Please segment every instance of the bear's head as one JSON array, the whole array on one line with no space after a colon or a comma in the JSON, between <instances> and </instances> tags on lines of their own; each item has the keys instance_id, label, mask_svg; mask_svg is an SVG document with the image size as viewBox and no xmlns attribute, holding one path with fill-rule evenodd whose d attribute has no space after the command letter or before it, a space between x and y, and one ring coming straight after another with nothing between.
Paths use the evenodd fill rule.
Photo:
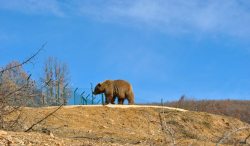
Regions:
<instances>
[{"instance_id":1,"label":"bear's head","mask_svg":"<svg viewBox=\"0 0 250 146\"><path fill-rule=\"evenodd\" d=\"M105 92L105 87L100 83L98 83L95 88L93 94L95 95L100 94Z\"/></svg>"}]
</instances>

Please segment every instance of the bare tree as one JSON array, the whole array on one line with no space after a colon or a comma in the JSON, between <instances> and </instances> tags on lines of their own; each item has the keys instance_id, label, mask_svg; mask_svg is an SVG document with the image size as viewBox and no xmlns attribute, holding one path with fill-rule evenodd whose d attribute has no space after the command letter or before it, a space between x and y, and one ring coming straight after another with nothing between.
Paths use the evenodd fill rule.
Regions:
<instances>
[{"instance_id":1,"label":"bare tree","mask_svg":"<svg viewBox=\"0 0 250 146\"><path fill-rule=\"evenodd\" d=\"M69 74L67 65L64 63L59 62L56 58L52 57L50 57L45 61L44 68L44 74L41 80L43 84L49 80L51 80L48 84L43 90L44 104L51 105L59 105L63 103L67 104L66 103L68 98L71 91L70 90L68 87L69 83Z\"/></svg>"},{"instance_id":2,"label":"bare tree","mask_svg":"<svg viewBox=\"0 0 250 146\"><path fill-rule=\"evenodd\" d=\"M1 82L0 91L2 95L6 97L8 94L8 104L15 105L15 106L24 105L31 105L34 101L33 97L34 97L35 90L36 86L35 81L31 79L31 75L27 74L22 67L23 66L19 66L20 63L18 61L14 61L10 63L9 63L6 68L10 68L13 66L18 66L9 70L5 71L0 78ZM9 93L12 93L9 91L16 91L12 94ZM17 89L21 89L19 90L17 92Z\"/></svg>"},{"instance_id":3,"label":"bare tree","mask_svg":"<svg viewBox=\"0 0 250 146\"><path fill-rule=\"evenodd\" d=\"M0 129L4 129L11 130L18 123L19 115L14 118L6 120L5 117L10 114L16 112L21 109L21 107L32 103L34 95L35 88L35 83L36 82L31 79L31 74L29 75L23 70L23 66L29 63L38 55L40 51L44 48L45 44L42 47L30 57L22 62L20 64L18 61L14 61L10 63L4 67L0 70Z\"/></svg>"}]
</instances>

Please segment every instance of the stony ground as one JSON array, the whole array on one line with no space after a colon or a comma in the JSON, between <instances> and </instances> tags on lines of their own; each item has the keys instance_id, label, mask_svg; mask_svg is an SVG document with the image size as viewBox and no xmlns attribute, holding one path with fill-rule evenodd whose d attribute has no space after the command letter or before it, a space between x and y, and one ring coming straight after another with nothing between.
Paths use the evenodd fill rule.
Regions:
<instances>
[{"instance_id":1,"label":"stony ground","mask_svg":"<svg viewBox=\"0 0 250 146\"><path fill-rule=\"evenodd\" d=\"M40 120L57 108L58 107L34 108L23 108L19 123L21 127L17 130L21 132L0 131L0 145L70 145L74 146L87 145L92 146L101 145L105 146L128 145L126 146L135 145L141 146L152 145L157 145L162 146L169 145L188 146L186 145L198 146L202 145L209 146L215 145L219 142L223 145L239 145L250 146L250 138L246 139L250 132L250 125L234 118L222 116L199 112L194 112L177 109L157 107L141 106L119 106L68 106L62 107L55 113L37 125L29 132L23 132L33 124Z\"/></svg>"}]
</instances>

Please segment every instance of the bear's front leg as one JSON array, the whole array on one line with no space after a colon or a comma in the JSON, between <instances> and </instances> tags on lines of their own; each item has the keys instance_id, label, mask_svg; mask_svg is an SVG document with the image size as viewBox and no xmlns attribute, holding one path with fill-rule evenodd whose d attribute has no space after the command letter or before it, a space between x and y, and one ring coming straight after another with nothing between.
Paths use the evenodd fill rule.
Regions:
<instances>
[{"instance_id":1,"label":"bear's front leg","mask_svg":"<svg viewBox=\"0 0 250 146\"><path fill-rule=\"evenodd\" d=\"M116 97L114 95L111 100L111 104L115 104Z\"/></svg>"},{"instance_id":2,"label":"bear's front leg","mask_svg":"<svg viewBox=\"0 0 250 146\"><path fill-rule=\"evenodd\" d=\"M106 99L105 103L107 104L112 103L110 104L115 104L111 102L115 102L111 100L113 100L113 95L109 94L108 94L104 96L106 97Z\"/></svg>"}]
</instances>

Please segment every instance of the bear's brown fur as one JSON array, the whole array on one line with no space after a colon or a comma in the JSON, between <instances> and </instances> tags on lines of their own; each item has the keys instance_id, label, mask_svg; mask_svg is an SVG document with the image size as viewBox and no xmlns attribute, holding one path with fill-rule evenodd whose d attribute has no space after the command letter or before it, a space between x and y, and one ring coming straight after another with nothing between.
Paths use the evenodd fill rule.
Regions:
<instances>
[{"instance_id":1,"label":"bear's brown fur","mask_svg":"<svg viewBox=\"0 0 250 146\"><path fill-rule=\"evenodd\" d=\"M105 103L107 104L112 103L110 104L114 104L116 97L118 98L118 104L123 104L125 99L129 100L128 101L128 104L134 104L134 95L131 84L128 82L124 80L107 80L101 83L98 83L95 88L93 93L94 95L104 93L105 95L105 99L106 99Z\"/></svg>"}]
</instances>

